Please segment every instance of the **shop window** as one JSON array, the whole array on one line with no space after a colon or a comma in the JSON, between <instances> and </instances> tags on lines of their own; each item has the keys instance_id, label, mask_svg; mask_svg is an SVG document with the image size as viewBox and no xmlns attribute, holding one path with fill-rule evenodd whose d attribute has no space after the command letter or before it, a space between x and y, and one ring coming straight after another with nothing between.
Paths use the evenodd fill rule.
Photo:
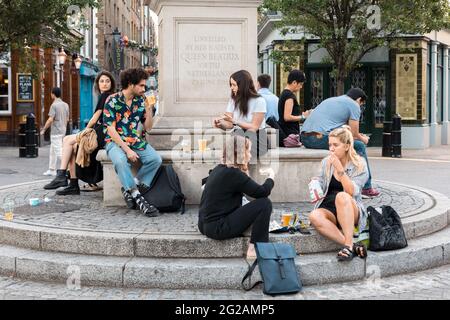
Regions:
<instances>
[{"instance_id":1,"label":"shop window","mask_svg":"<svg viewBox=\"0 0 450 320\"><path fill-rule=\"evenodd\" d=\"M10 103L10 95L9 97L10 89L9 69L8 67L0 66L0 114L4 114L9 113L11 112Z\"/></svg>"},{"instance_id":2,"label":"shop window","mask_svg":"<svg viewBox=\"0 0 450 320\"><path fill-rule=\"evenodd\" d=\"M320 104L324 99L323 88L323 71L321 70L311 71L311 80L312 100L312 108L314 108Z\"/></svg>"},{"instance_id":3,"label":"shop window","mask_svg":"<svg viewBox=\"0 0 450 320\"><path fill-rule=\"evenodd\" d=\"M375 127L382 128L386 115L386 106L387 96L386 92L387 88L387 73L386 69L382 68L375 68L373 72L373 104L374 108L373 109L375 120Z\"/></svg>"}]
</instances>

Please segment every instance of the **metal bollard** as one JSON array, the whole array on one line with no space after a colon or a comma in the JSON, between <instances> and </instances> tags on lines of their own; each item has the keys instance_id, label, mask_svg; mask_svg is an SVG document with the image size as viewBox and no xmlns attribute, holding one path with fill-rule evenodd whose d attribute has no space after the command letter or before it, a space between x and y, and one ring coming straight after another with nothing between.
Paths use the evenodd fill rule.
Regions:
<instances>
[{"instance_id":1,"label":"metal bollard","mask_svg":"<svg viewBox=\"0 0 450 320\"><path fill-rule=\"evenodd\" d=\"M25 154L27 158L33 158L38 157L38 134L35 122L35 116L33 113L29 113L27 117L25 135Z\"/></svg>"},{"instance_id":2,"label":"metal bollard","mask_svg":"<svg viewBox=\"0 0 450 320\"><path fill-rule=\"evenodd\" d=\"M392 117L392 157L400 158L402 157L401 152L401 146L402 148L401 141L401 119L400 115L397 114Z\"/></svg>"},{"instance_id":3,"label":"metal bollard","mask_svg":"<svg viewBox=\"0 0 450 320\"><path fill-rule=\"evenodd\" d=\"M26 156L26 133L25 135L26 129L26 123L25 125L24 123L19 125L18 141L19 147L19 157L21 158L25 158Z\"/></svg>"},{"instance_id":4,"label":"metal bollard","mask_svg":"<svg viewBox=\"0 0 450 320\"><path fill-rule=\"evenodd\" d=\"M392 157L392 137L391 133L392 129L392 122L390 121L384 121L383 126L383 138L382 153L382 157Z\"/></svg>"}]
</instances>

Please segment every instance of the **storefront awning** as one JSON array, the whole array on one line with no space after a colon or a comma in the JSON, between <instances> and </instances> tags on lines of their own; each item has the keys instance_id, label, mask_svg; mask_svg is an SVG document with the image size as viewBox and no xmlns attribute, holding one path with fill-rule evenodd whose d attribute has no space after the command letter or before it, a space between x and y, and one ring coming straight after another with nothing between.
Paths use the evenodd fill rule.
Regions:
<instances>
[{"instance_id":1,"label":"storefront awning","mask_svg":"<svg viewBox=\"0 0 450 320\"><path fill-rule=\"evenodd\" d=\"M89 64L83 63L82 64L80 68L80 74L81 76L94 77L96 76L98 71L97 68Z\"/></svg>"}]
</instances>

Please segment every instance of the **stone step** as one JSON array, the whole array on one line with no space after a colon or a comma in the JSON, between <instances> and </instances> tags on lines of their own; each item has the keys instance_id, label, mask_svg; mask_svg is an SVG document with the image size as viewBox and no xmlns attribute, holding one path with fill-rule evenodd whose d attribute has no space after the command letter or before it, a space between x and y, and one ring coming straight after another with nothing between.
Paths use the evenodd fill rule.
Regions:
<instances>
[{"instance_id":1,"label":"stone step","mask_svg":"<svg viewBox=\"0 0 450 320\"><path fill-rule=\"evenodd\" d=\"M202 235L198 232L185 232L176 229L176 224L170 233L145 231L137 232L128 231L94 230L75 228L61 228L42 225L31 225L29 221L18 221L16 222L0 221L0 243L8 245L44 251L62 252L78 254L126 257L181 258L230 258L243 257L245 253L249 235L249 231L246 232L244 237L221 241L212 240ZM402 219L404 229L408 240L436 232L448 226L450 219L450 200L444 196L433 192L434 205L425 212L413 214ZM291 243L296 249L297 253L304 254L335 251L339 246L317 234L314 229L310 227L311 235L282 233L283 234L270 234L270 241ZM178 214L166 214L154 219L154 223L177 223ZM197 217L196 211L190 209L182 218L191 221L196 221ZM271 218L279 220L279 212Z\"/></svg>"},{"instance_id":2,"label":"stone step","mask_svg":"<svg viewBox=\"0 0 450 320\"><path fill-rule=\"evenodd\" d=\"M45 252L8 246L0 246L0 274L31 280L60 282L70 284L79 279L81 285L170 289L239 289L241 280L247 269L246 261L241 258L188 259L172 258L111 257ZM334 252L299 255L296 259L297 268L304 286L359 280L366 278L373 282L377 278L429 269L450 263L450 227L431 235L410 240L408 247L400 250L381 252L370 252L366 260L355 258L350 262L337 262ZM258 271L254 273L253 282L259 279Z\"/></svg>"}]
</instances>

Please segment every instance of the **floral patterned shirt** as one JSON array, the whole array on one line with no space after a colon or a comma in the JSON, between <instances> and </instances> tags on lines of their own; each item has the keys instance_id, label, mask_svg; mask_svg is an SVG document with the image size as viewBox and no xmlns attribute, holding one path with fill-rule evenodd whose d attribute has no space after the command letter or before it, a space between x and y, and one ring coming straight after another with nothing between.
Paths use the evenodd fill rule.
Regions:
<instances>
[{"instance_id":1,"label":"floral patterned shirt","mask_svg":"<svg viewBox=\"0 0 450 320\"><path fill-rule=\"evenodd\" d=\"M103 112L103 119L105 134L105 143L114 142L107 131L107 127L111 126L115 127L122 140L132 149L137 150L145 150L147 143L139 134L137 130L139 122L144 122L145 118L145 100L141 97L134 97L130 107L125 103L125 97L122 92L120 92L109 97L105 104Z\"/></svg>"}]
</instances>

